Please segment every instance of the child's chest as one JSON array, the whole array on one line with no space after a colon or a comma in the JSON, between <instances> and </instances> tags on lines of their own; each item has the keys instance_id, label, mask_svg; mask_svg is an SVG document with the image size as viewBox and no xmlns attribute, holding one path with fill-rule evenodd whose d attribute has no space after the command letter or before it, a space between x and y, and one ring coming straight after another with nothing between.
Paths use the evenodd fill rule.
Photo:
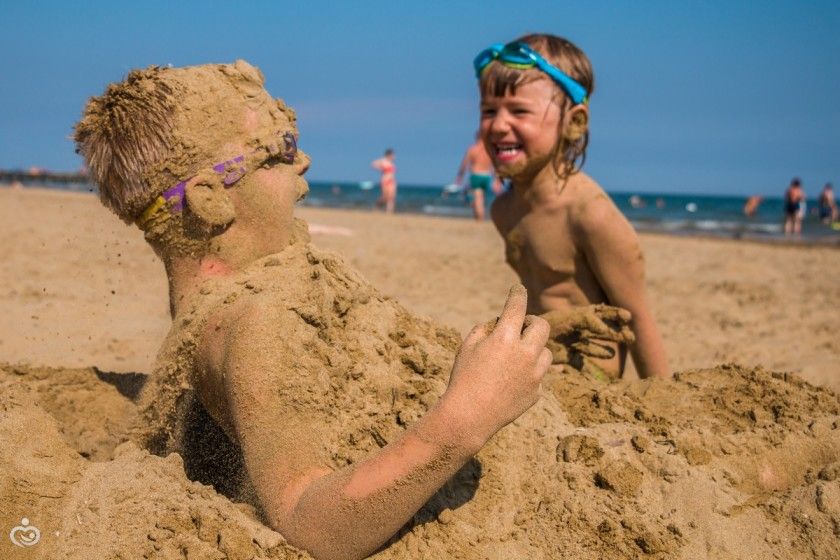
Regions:
<instances>
[{"instance_id":1,"label":"child's chest","mask_svg":"<svg viewBox=\"0 0 840 560\"><path fill-rule=\"evenodd\" d=\"M574 275L578 253L571 230L567 213L563 209L550 212L534 212L523 215L513 222L505 237L506 260L524 279L528 277L550 279L557 281Z\"/></svg>"}]
</instances>

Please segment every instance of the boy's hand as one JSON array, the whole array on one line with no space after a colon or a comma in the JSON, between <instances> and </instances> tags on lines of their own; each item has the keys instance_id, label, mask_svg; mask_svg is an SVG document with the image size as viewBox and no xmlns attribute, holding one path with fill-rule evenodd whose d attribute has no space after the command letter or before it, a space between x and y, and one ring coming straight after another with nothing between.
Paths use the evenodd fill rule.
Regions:
<instances>
[{"instance_id":1,"label":"boy's hand","mask_svg":"<svg viewBox=\"0 0 840 560\"><path fill-rule=\"evenodd\" d=\"M526 315L527 292L523 286L515 285L511 289L500 317L495 321L474 327L464 341L456 357L448 387L439 403L451 417L453 428L459 431L463 442L477 452L494 433L517 418L537 402L542 379L551 363L551 354L545 346L549 333L549 324L539 317Z\"/></svg>"},{"instance_id":2,"label":"boy's hand","mask_svg":"<svg viewBox=\"0 0 840 560\"><path fill-rule=\"evenodd\" d=\"M613 357L615 353L612 347L596 342L600 341L611 341L630 345L636 340L630 327L631 313L624 309L603 304L596 304L562 311L558 310L548 312L541 315L550 325L550 332L548 347L552 353L554 364L569 364L580 370L585 362L585 358L595 358L608 359Z\"/></svg>"}]
</instances>

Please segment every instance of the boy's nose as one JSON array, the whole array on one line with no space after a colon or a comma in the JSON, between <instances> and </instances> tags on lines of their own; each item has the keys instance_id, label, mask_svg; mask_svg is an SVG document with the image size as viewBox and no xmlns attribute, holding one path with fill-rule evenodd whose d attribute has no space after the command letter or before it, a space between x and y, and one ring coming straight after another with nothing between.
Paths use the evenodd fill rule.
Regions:
<instances>
[{"instance_id":1,"label":"boy's nose","mask_svg":"<svg viewBox=\"0 0 840 560\"><path fill-rule=\"evenodd\" d=\"M295 172L299 175L304 175L309 168L311 164L311 159L306 153L299 149L293 165Z\"/></svg>"},{"instance_id":2,"label":"boy's nose","mask_svg":"<svg viewBox=\"0 0 840 560\"><path fill-rule=\"evenodd\" d=\"M504 113L500 111L493 118L490 123L489 129L491 134L503 134L507 133L510 129L509 123Z\"/></svg>"}]
</instances>

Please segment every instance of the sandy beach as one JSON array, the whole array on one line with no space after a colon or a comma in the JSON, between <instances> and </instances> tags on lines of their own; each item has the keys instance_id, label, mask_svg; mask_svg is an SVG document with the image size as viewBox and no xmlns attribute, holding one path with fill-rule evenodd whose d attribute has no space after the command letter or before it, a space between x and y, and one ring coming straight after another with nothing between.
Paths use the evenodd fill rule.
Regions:
<instances>
[{"instance_id":1,"label":"sandy beach","mask_svg":"<svg viewBox=\"0 0 840 560\"><path fill-rule=\"evenodd\" d=\"M650 296L674 372L682 372L672 386L629 382L601 388L566 380L551 389L568 417L570 431L552 444L566 498L539 506L574 545L575 558L774 558L817 558L840 553L840 397L840 250L832 247L768 244L733 240L642 235ZM0 230L4 265L0 271L0 365L0 440L4 447L0 461L0 494L11 500L10 515L1 519L5 533L25 514L34 519L40 510L42 530L72 543L66 558L94 557L95 550L133 550L136 558L177 558L185 550L207 558L306 558L257 521L254 512L185 477L178 455L161 459L120 440L119 431L133 419L131 376L149 374L170 322L165 271L139 232L104 210L93 195L46 190L0 188ZM495 317L515 276L504 262L503 244L490 223L407 215L301 208L296 214L309 222L313 245L338 253L384 295L434 323L465 333L476 323ZM441 515L381 557L416 558L437 554L471 558L470 548L436 549L438 527L460 523ZM54 548L14 549L4 537L0 552L3 558L40 558ZM517 534L500 532L499 558L527 557L513 545ZM45 512L63 512L62 520L44 521ZM84 504L71 523L69 512ZM113 503L132 504L119 511ZM37 428L37 439L24 435Z\"/></svg>"},{"instance_id":2,"label":"sandy beach","mask_svg":"<svg viewBox=\"0 0 840 560\"><path fill-rule=\"evenodd\" d=\"M0 361L71 367L95 366L108 371L148 372L169 325L166 278L161 265L136 228L128 227L101 208L93 196L47 190L1 191L4 269L0 270L0 292L5 310L0 335ZM642 234L650 295L674 371L732 362L796 373L811 383L840 390L840 252L835 248L772 245L750 242ZM466 220L362 212L300 208L297 214L312 224L313 244L339 253L383 293L398 300L409 309L466 333L474 324L497 315L508 288L517 278L504 261L502 242L490 223L479 224Z\"/></svg>"}]
</instances>

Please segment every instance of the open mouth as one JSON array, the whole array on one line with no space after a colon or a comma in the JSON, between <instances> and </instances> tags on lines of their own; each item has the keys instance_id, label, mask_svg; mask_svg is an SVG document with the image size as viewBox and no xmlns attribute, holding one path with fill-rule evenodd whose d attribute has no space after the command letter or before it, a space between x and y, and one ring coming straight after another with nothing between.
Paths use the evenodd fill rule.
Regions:
<instances>
[{"instance_id":1,"label":"open mouth","mask_svg":"<svg viewBox=\"0 0 840 560\"><path fill-rule=\"evenodd\" d=\"M518 156L522 151L522 145L517 143L515 144L498 144L494 146L495 155L497 160L501 162L505 162L510 161Z\"/></svg>"}]
</instances>

